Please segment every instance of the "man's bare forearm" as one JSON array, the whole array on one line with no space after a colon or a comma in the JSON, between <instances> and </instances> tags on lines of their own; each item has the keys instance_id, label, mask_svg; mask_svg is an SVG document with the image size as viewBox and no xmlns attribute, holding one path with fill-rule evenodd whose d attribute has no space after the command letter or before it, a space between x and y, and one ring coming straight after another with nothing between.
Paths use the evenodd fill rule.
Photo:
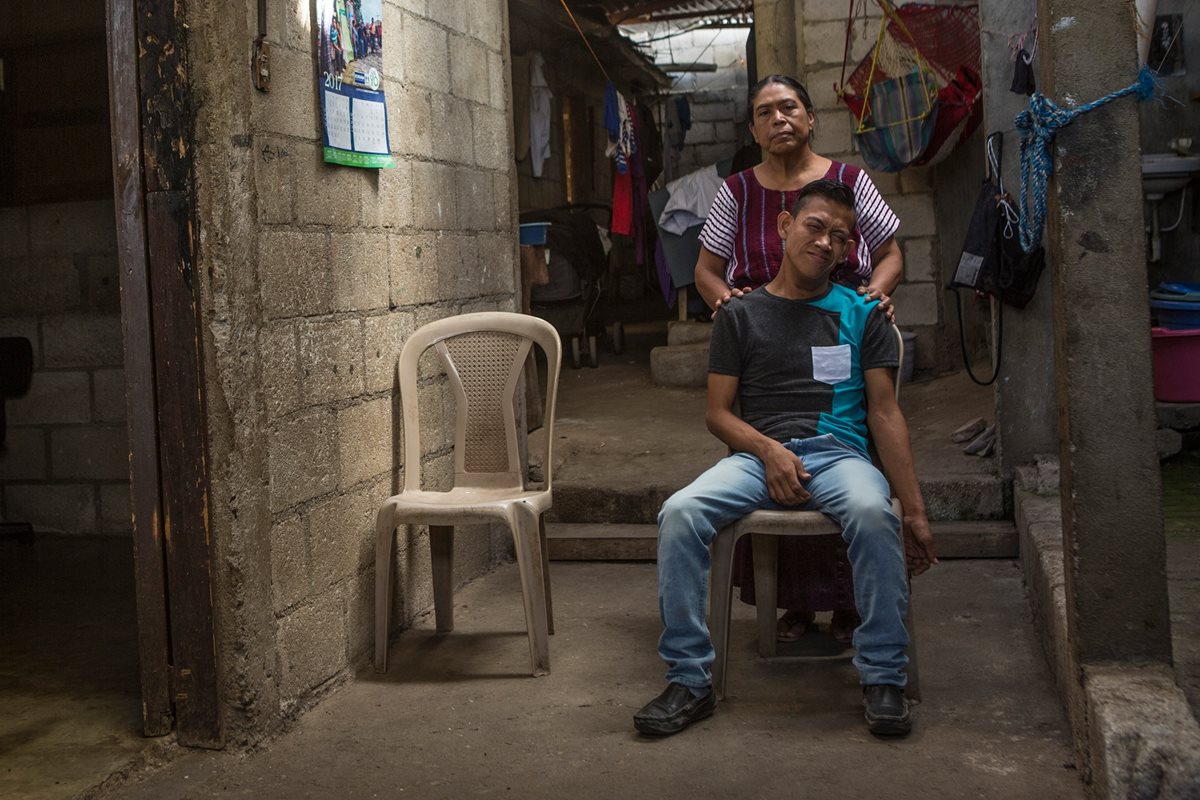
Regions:
<instances>
[{"instance_id":1,"label":"man's bare forearm","mask_svg":"<svg viewBox=\"0 0 1200 800\"><path fill-rule=\"evenodd\" d=\"M763 435L728 409L710 410L706 413L706 423L709 431L734 451L751 453L764 461L768 450L773 446L783 446L775 440Z\"/></svg>"},{"instance_id":2,"label":"man's bare forearm","mask_svg":"<svg viewBox=\"0 0 1200 800\"><path fill-rule=\"evenodd\" d=\"M909 434L906 422L898 406L893 405L888 409L868 415L868 426L883 465L884 471L893 491L901 502L906 516L925 516L926 511L913 461Z\"/></svg>"}]
</instances>

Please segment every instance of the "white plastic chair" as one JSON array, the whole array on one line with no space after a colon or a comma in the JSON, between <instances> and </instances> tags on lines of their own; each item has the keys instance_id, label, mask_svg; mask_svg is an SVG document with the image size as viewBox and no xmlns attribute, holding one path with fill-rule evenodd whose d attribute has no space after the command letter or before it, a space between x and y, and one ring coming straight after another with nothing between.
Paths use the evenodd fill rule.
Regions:
<instances>
[{"instance_id":1,"label":"white plastic chair","mask_svg":"<svg viewBox=\"0 0 1200 800\"><path fill-rule=\"evenodd\" d=\"M841 527L820 511L784 510L757 510L719 531L711 547L710 604L710 626L715 655L712 671L713 686L719 699L724 699L727 674L728 643L733 591L732 579L734 550L737 540L746 535L752 535L752 542L759 655L773 658L777 652L776 628L778 536L808 536L841 535ZM906 695L915 702L920 699L916 638L913 624L910 581L910 600L904 622L909 638ZM904 346L900 331L893 326L899 349L899 363L903 363ZM892 511L902 520L903 514L899 499L892 498ZM898 369L895 388L897 401L900 391Z\"/></svg>"},{"instance_id":2,"label":"white plastic chair","mask_svg":"<svg viewBox=\"0 0 1200 800\"><path fill-rule=\"evenodd\" d=\"M445 633L453 630L453 548L455 524L504 522L512 532L520 572L533 675L549 673L548 634L554 633L544 515L551 506L553 421L561 358L561 341L552 325L536 317L506 312L484 312L461 315L433 322L413 333L401 351L399 371L404 423L404 490L383 503L377 518L376 564L375 667L386 672L392 585L392 553L395 526L402 524L429 525L437 632ZM440 354L456 397L453 487L448 491L422 491L418 366L422 354L431 347ZM516 388L531 346L536 343L546 353L547 386L544 404L545 450L543 455L544 489L526 491L520 460L514 402Z\"/></svg>"}]
</instances>

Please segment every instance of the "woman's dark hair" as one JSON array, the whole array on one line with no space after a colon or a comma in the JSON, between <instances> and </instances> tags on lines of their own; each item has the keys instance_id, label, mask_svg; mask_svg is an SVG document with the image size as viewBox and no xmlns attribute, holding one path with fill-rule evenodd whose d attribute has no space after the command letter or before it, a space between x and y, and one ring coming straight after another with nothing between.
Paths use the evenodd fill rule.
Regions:
<instances>
[{"instance_id":1,"label":"woman's dark hair","mask_svg":"<svg viewBox=\"0 0 1200 800\"><path fill-rule=\"evenodd\" d=\"M807 112L813 113L813 104L805 87L797 80L791 76L780 74L771 74L761 79L750 88L748 94L748 109L752 113L757 95L767 86L771 84L781 84L793 90L797 95Z\"/></svg>"},{"instance_id":2,"label":"woman's dark hair","mask_svg":"<svg viewBox=\"0 0 1200 800\"><path fill-rule=\"evenodd\" d=\"M845 207L856 212L854 194L852 189L842 182L825 179L819 179L806 184L799 192L790 210L791 215L795 217L808 200L815 196L823 197L831 202Z\"/></svg>"}]
</instances>

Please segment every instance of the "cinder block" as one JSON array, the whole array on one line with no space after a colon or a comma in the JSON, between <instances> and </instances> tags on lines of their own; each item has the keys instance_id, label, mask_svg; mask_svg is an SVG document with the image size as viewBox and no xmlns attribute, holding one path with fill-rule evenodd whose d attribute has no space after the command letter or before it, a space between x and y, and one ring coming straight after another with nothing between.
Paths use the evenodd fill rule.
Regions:
<instances>
[{"instance_id":1,"label":"cinder block","mask_svg":"<svg viewBox=\"0 0 1200 800\"><path fill-rule=\"evenodd\" d=\"M455 167L445 164L425 162L413 162L413 184L420 196L420 201L415 203L415 221L418 228L437 231L452 230L459 226L456 208L457 202L457 190L455 184Z\"/></svg>"},{"instance_id":2,"label":"cinder block","mask_svg":"<svg viewBox=\"0 0 1200 800\"><path fill-rule=\"evenodd\" d=\"M506 171L493 175L496 220L495 229L502 231L516 232L518 207L515 189L516 179L515 170L510 167Z\"/></svg>"},{"instance_id":3,"label":"cinder block","mask_svg":"<svg viewBox=\"0 0 1200 800\"><path fill-rule=\"evenodd\" d=\"M295 322L277 322L269 324L259 332L259 350L261 358L261 384L268 415L275 418L302 407L304 400L299 378L297 332Z\"/></svg>"},{"instance_id":4,"label":"cinder block","mask_svg":"<svg viewBox=\"0 0 1200 800\"><path fill-rule=\"evenodd\" d=\"M101 532L132 534L132 519L130 486L126 484L99 486L100 506L99 528Z\"/></svg>"},{"instance_id":5,"label":"cinder block","mask_svg":"<svg viewBox=\"0 0 1200 800\"><path fill-rule=\"evenodd\" d=\"M296 145L289 139L262 134L254 137L254 173L256 188L258 219L259 224L285 224L293 222L295 201L298 188L296 173L300 166L297 162L300 157L312 157L312 148L304 147L297 151Z\"/></svg>"},{"instance_id":6,"label":"cinder block","mask_svg":"<svg viewBox=\"0 0 1200 800\"><path fill-rule=\"evenodd\" d=\"M499 52L489 52L487 57L488 63L489 104L494 108L501 110L507 110L510 106L510 95L511 67L508 60Z\"/></svg>"},{"instance_id":7,"label":"cinder block","mask_svg":"<svg viewBox=\"0 0 1200 800\"><path fill-rule=\"evenodd\" d=\"M251 100L251 120L256 130L312 141L317 141L320 129L320 96L314 89L314 67L311 53L276 46L271 53L271 67L272 77L271 92L253 92Z\"/></svg>"},{"instance_id":8,"label":"cinder block","mask_svg":"<svg viewBox=\"0 0 1200 800\"><path fill-rule=\"evenodd\" d=\"M708 346L712 329L712 324L695 321L683 321L675 320L668 323L668 346L702 344Z\"/></svg>"},{"instance_id":9,"label":"cinder block","mask_svg":"<svg viewBox=\"0 0 1200 800\"><path fill-rule=\"evenodd\" d=\"M383 315L364 318L364 334L365 388L368 393L393 390L396 386L398 362L402 347L414 330L412 313L395 311Z\"/></svg>"},{"instance_id":10,"label":"cinder block","mask_svg":"<svg viewBox=\"0 0 1200 800\"><path fill-rule=\"evenodd\" d=\"M420 408L420 440L422 453L439 453L451 449L454 439L456 402L448 381L443 379L420 387L418 391L418 401ZM450 483L440 488L448 488Z\"/></svg>"},{"instance_id":11,"label":"cinder block","mask_svg":"<svg viewBox=\"0 0 1200 800\"><path fill-rule=\"evenodd\" d=\"M406 81L444 93L450 91L450 75L448 37L445 29L429 21L416 17L406 17L401 35L402 42L401 46L405 56L404 70ZM394 47L397 40L391 39ZM459 5L439 3L438 5Z\"/></svg>"},{"instance_id":12,"label":"cinder block","mask_svg":"<svg viewBox=\"0 0 1200 800\"><path fill-rule=\"evenodd\" d=\"M891 173L875 170L867 165L864 159L858 153L847 153L837 156L839 161L849 164L854 164L866 172L869 178L886 201L891 205L891 198L900 193L899 173ZM855 123L845 110L839 113L846 114L850 119L851 131L853 131Z\"/></svg>"},{"instance_id":13,"label":"cinder block","mask_svg":"<svg viewBox=\"0 0 1200 800\"><path fill-rule=\"evenodd\" d=\"M283 9L283 27L268 28L277 32L281 30L286 32L285 43L289 48L303 52L310 52L313 46L313 25L311 9L313 5L307 0L286 0L286 3L276 4Z\"/></svg>"},{"instance_id":14,"label":"cinder block","mask_svg":"<svg viewBox=\"0 0 1200 800\"><path fill-rule=\"evenodd\" d=\"M474 162L474 136L471 131L472 121L472 106L462 99L449 94L433 93L431 97L431 106L433 129L438 132L433 141L433 157L439 160L461 164L470 164Z\"/></svg>"},{"instance_id":15,"label":"cinder block","mask_svg":"<svg viewBox=\"0 0 1200 800\"><path fill-rule=\"evenodd\" d=\"M809 69L827 65L837 65L840 70L845 50L846 39L845 8L841 20L811 21L806 19L803 27L805 67ZM851 39L850 64L855 65L869 53L874 44L875 38L873 34L867 38L856 36ZM877 33L877 29L872 26L871 34Z\"/></svg>"},{"instance_id":16,"label":"cinder block","mask_svg":"<svg viewBox=\"0 0 1200 800\"><path fill-rule=\"evenodd\" d=\"M461 224L468 229L485 231L495 229L496 212L494 206L495 199L492 189L493 173L471 168L460 168L455 176L458 191L457 208Z\"/></svg>"},{"instance_id":17,"label":"cinder block","mask_svg":"<svg viewBox=\"0 0 1200 800\"><path fill-rule=\"evenodd\" d=\"M345 234L331 233L331 255L330 270L333 287L333 310L341 311L383 309L389 306L387 240L386 233L370 234L363 231Z\"/></svg>"},{"instance_id":18,"label":"cinder block","mask_svg":"<svg viewBox=\"0 0 1200 800\"><path fill-rule=\"evenodd\" d=\"M269 480L270 505L272 512L280 511L333 490L336 484L334 415L329 410L318 409L274 425L268 435Z\"/></svg>"},{"instance_id":19,"label":"cinder block","mask_svg":"<svg viewBox=\"0 0 1200 800\"><path fill-rule=\"evenodd\" d=\"M310 558L310 570L309 581L314 591L320 591L325 587L342 581L355 574L364 566L363 558L370 553L378 507L387 495L377 496L377 491L372 485L355 492L336 496L316 507L306 515Z\"/></svg>"},{"instance_id":20,"label":"cinder block","mask_svg":"<svg viewBox=\"0 0 1200 800\"><path fill-rule=\"evenodd\" d=\"M488 104L490 96L488 78L488 50L480 43L468 37L451 34L449 38L449 44L454 56L450 61L451 79L451 90L454 95L480 104ZM435 7L461 5L456 3L434 3Z\"/></svg>"},{"instance_id":21,"label":"cinder block","mask_svg":"<svg viewBox=\"0 0 1200 800\"><path fill-rule=\"evenodd\" d=\"M362 660L366 653L373 652L374 642L375 577L373 569L369 569L350 579L347 585L346 598L347 603L346 614L346 627L348 631L350 659L352 664Z\"/></svg>"},{"instance_id":22,"label":"cinder block","mask_svg":"<svg viewBox=\"0 0 1200 800\"><path fill-rule=\"evenodd\" d=\"M708 343L699 344L656 347L651 350L651 371L654 384L660 386L689 387L701 387L706 386L709 356Z\"/></svg>"},{"instance_id":23,"label":"cinder block","mask_svg":"<svg viewBox=\"0 0 1200 800\"><path fill-rule=\"evenodd\" d=\"M264 230L258 236L258 262L264 312L266 319L275 319L319 314L327 310L331 302L332 290L328 277L329 251L329 238L326 232L303 232Z\"/></svg>"},{"instance_id":24,"label":"cinder block","mask_svg":"<svg viewBox=\"0 0 1200 800\"><path fill-rule=\"evenodd\" d=\"M806 77L805 84L815 109L822 115L834 113L848 114L846 107L838 102L835 86L841 79L841 70L840 66L823 68L809 70Z\"/></svg>"},{"instance_id":25,"label":"cinder block","mask_svg":"<svg viewBox=\"0 0 1200 800\"><path fill-rule=\"evenodd\" d=\"M898 173L901 190L905 193L934 192L933 175L933 167L911 167L902 170Z\"/></svg>"},{"instance_id":26,"label":"cinder block","mask_svg":"<svg viewBox=\"0 0 1200 800\"><path fill-rule=\"evenodd\" d=\"M437 2L429 4L427 15L429 19L447 28L451 31L464 33L468 31L468 18L479 7L485 6L490 3ZM452 50L457 56L457 50L452 46ZM453 43L453 33L451 39Z\"/></svg>"},{"instance_id":27,"label":"cinder block","mask_svg":"<svg viewBox=\"0 0 1200 800\"><path fill-rule=\"evenodd\" d=\"M126 428L88 427L59 428L51 431L51 456L50 471L54 478L70 480L129 480L129 446Z\"/></svg>"},{"instance_id":28,"label":"cinder block","mask_svg":"<svg viewBox=\"0 0 1200 800\"><path fill-rule=\"evenodd\" d=\"M735 117L735 104L733 99L697 104L692 109L692 117L695 122L727 122Z\"/></svg>"},{"instance_id":29,"label":"cinder block","mask_svg":"<svg viewBox=\"0 0 1200 800\"><path fill-rule=\"evenodd\" d=\"M494 51L501 51L504 45L505 35L505 10L506 4L501 2L471 3L471 11L467 19L467 29L470 34L481 41L488 48Z\"/></svg>"},{"instance_id":30,"label":"cinder block","mask_svg":"<svg viewBox=\"0 0 1200 800\"><path fill-rule=\"evenodd\" d=\"M25 425L88 422L90 417L89 378L87 372L59 371L39 371L34 373L28 392L23 396L6 400L6 412L9 425Z\"/></svg>"},{"instance_id":31,"label":"cinder block","mask_svg":"<svg viewBox=\"0 0 1200 800\"><path fill-rule=\"evenodd\" d=\"M71 256L34 255L20 258L3 258L0 262L0 316L26 316L48 313L60 313L79 307L81 295L80 275Z\"/></svg>"},{"instance_id":32,"label":"cinder block","mask_svg":"<svg viewBox=\"0 0 1200 800\"><path fill-rule=\"evenodd\" d=\"M803 0L803 10L797 12L803 14L803 22L806 24L823 21L838 21L842 26L842 30L844 35L847 4L841 0ZM878 7L868 2L866 6L866 12L869 17L878 18L881 13ZM856 15L860 13L856 8Z\"/></svg>"},{"instance_id":33,"label":"cinder block","mask_svg":"<svg viewBox=\"0 0 1200 800\"><path fill-rule=\"evenodd\" d=\"M822 114L816 123L815 134L813 141L815 148L820 152L843 161L847 160L840 155L850 153L853 149L853 139L852 135L854 127L853 121L848 113L839 113L834 111Z\"/></svg>"},{"instance_id":34,"label":"cinder block","mask_svg":"<svg viewBox=\"0 0 1200 800\"><path fill-rule=\"evenodd\" d=\"M687 134L686 140L689 145L699 145L712 144L719 141L717 134L717 126L711 122L694 122Z\"/></svg>"},{"instance_id":35,"label":"cinder block","mask_svg":"<svg viewBox=\"0 0 1200 800\"><path fill-rule=\"evenodd\" d=\"M393 234L388 236L388 259L390 278L390 293L392 306L401 307L438 301L438 235L428 232Z\"/></svg>"},{"instance_id":36,"label":"cinder block","mask_svg":"<svg viewBox=\"0 0 1200 800\"><path fill-rule=\"evenodd\" d=\"M933 245L933 240L928 238L913 239L904 237L900 241L904 257L904 280L911 282L936 281L937 277Z\"/></svg>"},{"instance_id":37,"label":"cinder block","mask_svg":"<svg viewBox=\"0 0 1200 800\"><path fill-rule=\"evenodd\" d=\"M279 621L278 640L282 664L281 694L285 700L298 698L339 673L347 667L344 603L340 590L334 589L315 597Z\"/></svg>"},{"instance_id":38,"label":"cinder block","mask_svg":"<svg viewBox=\"0 0 1200 800\"><path fill-rule=\"evenodd\" d=\"M897 322L901 327L935 325L940 322L940 318L937 283L901 283L891 295L895 304Z\"/></svg>"},{"instance_id":39,"label":"cinder block","mask_svg":"<svg viewBox=\"0 0 1200 800\"><path fill-rule=\"evenodd\" d=\"M438 291L440 300L460 300L478 296L486 293L484 286L485 276L481 274L479 267L479 251L477 238L461 233L449 233L438 238Z\"/></svg>"},{"instance_id":40,"label":"cinder block","mask_svg":"<svg viewBox=\"0 0 1200 800\"><path fill-rule=\"evenodd\" d=\"M389 142L393 153L404 156L418 156L427 158L433 150L433 122L430 92L426 89L388 81L386 88L389 108ZM385 53L389 47L385 44Z\"/></svg>"},{"instance_id":41,"label":"cinder block","mask_svg":"<svg viewBox=\"0 0 1200 800\"><path fill-rule=\"evenodd\" d=\"M397 158L395 168L375 171L375 180L367 180L363 185L362 209L364 226L374 228L410 228L414 223L412 172L411 162Z\"/></svg>"},{"instance_id":42,"label":"cinder block","mask_svg":"<svg viewBox=\"0 0 1200 800\"><path fill-rule=\"evenodd\" d=\"M934 195L930 193L894 195L887 198L890 205L899 218L901 223L898 234L910 237L935 236L937 231Z\"/></svg>"},{"instance_id":43,"label":"cinder block","mask_svg":"<svg viewBox=\"0 0 1200 800\"><path fill-rule=\"evenodd\" d=\"M43 480L47 477L46 450L46 436L43 429L16 427L10 425L7 430L5 443L0 447L0 480Z\"/></svg>"},{"instance_id":44,"label":"cinder block","mask_svg":"<svg viewBox=\"0 0 1200 800\"><path fill-rule=\"evenodd\" d=\"M34 317L0 317L0 337L19 337L27 339L30 343L33 353L33 365L35 370L41 366L41 358L40 335L38 329L38 319ZM0 262L0 273L4 269L3 262Z\"/></svg>"},{"instance_id":45,"label":"cinder block","mask_svg":"<svg viewBox=\"0 0 1200 800\"><path fill-rule=\"evenodd\" d=\"M471 112L473 128L475 163L482 168L493 170L510 170L513 158L510 141L510 121L507 113L492 108L480 107L472 107ZM557 174L548 168L544 174Z\"/></svg>"},{"instance_id":46,"label":"cinder block","mask_svg":"<svg viewBox=\"0 0 1200 800\"><path fill-rule=\"evenodd\" d=\"M308 148L297 145L297 150L302 154L311 153L310 157L299 166L295 216L297 223L335 226L339 227L356 226L361 222L362 185L368 181L369 171L328 164L323 161L321 147Z\"/></svg>"},{"instance_id":47,"label":"cinder block","mask_svg":"<svg viewBox=\"0 0 1200 800\"><path fill-rule=\"evenodd\" d=\"M92 419L102 422L123 422L126 418L125 387L123 369L103 369L92 372L93 407Z\"/></svg>"},{"instance_id":48,"label":"cinder block","mask_svg":"<svg viewBox=\"0 0 1200 800\"><path fill-rule=\"evenodd\" d=\"M17 206L0 208L0 242L5 258L13 258L27 255L30 252L28 206Z\"/></svg>"},{"instance_id":49,"label":"cinder block","mask_svg":"<svg viewBox=\"0 0 1200 800\"><path fill-rule=\"evenodd\" d=\"M388 472L399 465L400 459L397 440L393 428L393 417L398 412L389 396L347 408L338 412L338 488L344 489Z\"/></svg>"},{"instance_id":50,"label":"cinder block","mask_svg":"<svg viewBox=\"0 0 1200 800\"><path fill-rule=\"evenodd\" d=\"M29 206L28 214L30 239L30 252L37 254L71 255L78 254L111 254L116 252L116 228L113 201L101 200Z\"/></svg>"},{"instance_id":51,"label":"cinder block","mask_svg":"<svg viewBox=\"0 0 1200 800\"><path fill-rule=\"evenodd\" d=\"M45 316L42 321L43 349L43 359L45 367L118 366L123 364L123 344L119 315L71 315Z\"/></svg>"},{"instance_id":52,"label":"cinder block","mask_svg":"<svg viewBox=\"0 0 1200 800\"><path fill-rule=\"evenodd\" d=\"M35 529L68 533L92 533L96 531L96 506L94 485L88 484L34 484L28 485L14 484L4 488L6 522L29 522Z\"/></svg>"},{"instance_id":53,"label":"cinder block","mask_svg":"<svg viewBox=\"0 0 1200 800\"><path fill-rule=\"evenodd\" d=\"M338 401L359 395L363 392L362 341L362 323L358 318L324 322L301 321L298 326L300 351L301 385L306 405Z\"/></svg>"},{"instance_id":54,"label":"cinder block","mask_svg":"<svg viewBox=\"0 0 1200 800\"><path fill-rule=\"evenodd\" d=\"M479 294L488 295L513 293L516 289L517 274L516 270L517 258L517 250L516 237L506 233L482 233L468 240L468 246L473 247L477 257L475 263L479 278L476 284Z\"/></svg>"},{"instance_id":55,"label":"cinder block","mask_svg":"<svg viewBox=\"0 0 1200 800\"><path fill-rule=\"evenodd\" d=\"M76 256L76 265L80 275L80 300L82 308L95 312L120 312L120 298L118 261L115 255Z\"/></svg>"},{"instance_id":56,"label":"cinder block","mask_svg":"<svg viewBox=\"0 0 1200 800\"><path fill-rule=\"evenodd\" d=\"M273 525L270 532L270 554L273 609L277 614L301 602L308 596L315 593L309 574L309 562L304 519L297 515Z\"/></svg>"}]
</instances>

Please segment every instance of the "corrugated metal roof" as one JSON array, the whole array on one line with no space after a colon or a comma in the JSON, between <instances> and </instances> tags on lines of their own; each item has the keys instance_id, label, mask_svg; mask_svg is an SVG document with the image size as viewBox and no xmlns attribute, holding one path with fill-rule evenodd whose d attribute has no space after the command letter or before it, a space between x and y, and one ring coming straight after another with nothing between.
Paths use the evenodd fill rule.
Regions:
<instances>
[{"instance_id":1,"label":"corrugated metal roof","mask_svg":"<svg viewBox=\"0 0 1200 800\"><path fill-rule=\"evenodd\" d=\"M608 16L609 21L615 24L635 24L642 22L707 18L721 18L752 15L753 0L687 0L683 2L676 0L600 0L589 4L603 7Z\"/></svg>"}]
</instances>

